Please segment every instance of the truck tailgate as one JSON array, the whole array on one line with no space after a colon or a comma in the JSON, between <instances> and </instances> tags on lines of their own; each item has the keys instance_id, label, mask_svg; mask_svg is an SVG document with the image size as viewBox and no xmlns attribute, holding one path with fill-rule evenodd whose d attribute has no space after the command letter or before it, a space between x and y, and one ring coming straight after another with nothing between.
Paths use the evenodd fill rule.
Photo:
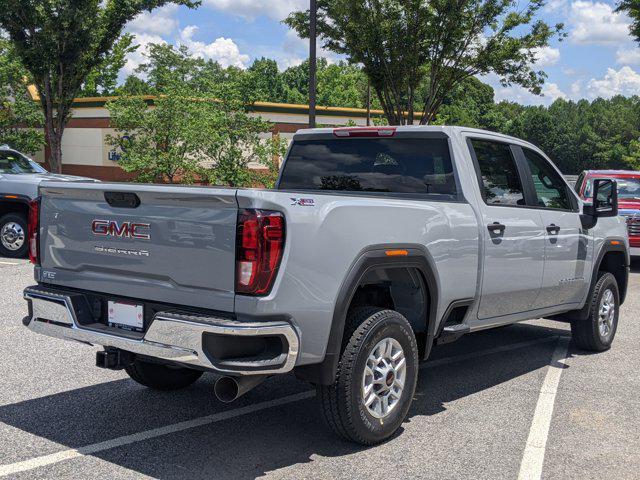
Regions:
<instances>
[{"instance_id":1,"label":"truck tailgate","mask_svg":"<svg viewBox=\"0 0 640 480\"><path fill-rule=\"evenodd\" d=\"M235 272L235 234L238 208L235 189L175 186L100 183L92 184L63 184L51 182L41 185L40 236L41 268L38 274L41 282L131 298L233 312Z\"/></svg>"}]
</instances>

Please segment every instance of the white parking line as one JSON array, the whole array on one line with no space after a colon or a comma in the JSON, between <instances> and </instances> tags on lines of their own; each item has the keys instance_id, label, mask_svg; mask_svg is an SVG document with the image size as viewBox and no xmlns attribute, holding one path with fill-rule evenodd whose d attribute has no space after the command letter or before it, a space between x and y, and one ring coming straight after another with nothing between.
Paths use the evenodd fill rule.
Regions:
<instances>
[{"instance_id":1,"label":"white parking line","mask_svg":"<svg viewBox=\"0 0 640 480\"><path fill-rule=\"evenodd\" d=\"M158 437L214 423L270 408L284 405L313 397L316 392L308 391L302 393L291 395L274 400L260 403L232 410L222 412L137 433L93 444L75 449L71 449L11 464L0 466L0 477L26 471L80 457Z\"/></svg>"},{"instance_id":2,"label":"white parking line","mask_svg":"<svg viewBox=\"0 0 640 480\"><path fill-rule=\"evenodd\" d=\"M0 261L0 264L5 265L14 265L12 266L20 265L20 263L8 262L4 261Z\"/></svg>"},{"instance_id":3,"label":"white parking line","mask_svg":"<svg viewBox=\"0 0 640 480\"><path fill-rule=\"evenodd\" d=\"M568 352L569 342L567 338L559 338L555 349L541 389L523 456L518 477L518 480L537 480L541 478L548 436L558 387L565 360Z\"/></svg>"},{"instance_id":4,"label":"white parking line","mask_svg":"<svg viewBox=\"0 0 640 480\"><path fill-rule=\"evenodd\" d=\"M311 398L315 395L315 391L308 391L302 393L291 395L274 400L263 402L186 421L133 434L120 437L74 449L70 449L6 465L0 465L0 477L11 475L85 456L170 434L234 418L251 413L296 402ZM427 362L420 366L420 369L429 368L514 350L548 342L557 339L557 335L539 339L502 346L478 352L442 358Z\"/></svg>"}]
</instances>

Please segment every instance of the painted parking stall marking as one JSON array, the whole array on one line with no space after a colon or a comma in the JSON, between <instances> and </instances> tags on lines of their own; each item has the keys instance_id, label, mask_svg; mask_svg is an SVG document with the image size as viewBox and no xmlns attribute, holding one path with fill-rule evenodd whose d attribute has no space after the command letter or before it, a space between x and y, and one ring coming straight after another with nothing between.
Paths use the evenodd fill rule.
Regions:
<instances>
[{"instance_id":1,"label":"painted parking stall marking","mask_svg":"<svg viewBox=\"0 0 640 480\"><path fill-rule=\"evenodd\" d=\"M104 451L187 430L208 425L264 410L277 407L312 398L315 396L315 391L308 391L276 399L205 416L112 439L78 448L66 450L6 465L0 465L0 477L11 475L98 453ZM464 361L547 343L562 338L555 335L548 337L506 345L468 354L458 355L428 361L420 366L420 370Z\"/></svg>"}]
</instances>

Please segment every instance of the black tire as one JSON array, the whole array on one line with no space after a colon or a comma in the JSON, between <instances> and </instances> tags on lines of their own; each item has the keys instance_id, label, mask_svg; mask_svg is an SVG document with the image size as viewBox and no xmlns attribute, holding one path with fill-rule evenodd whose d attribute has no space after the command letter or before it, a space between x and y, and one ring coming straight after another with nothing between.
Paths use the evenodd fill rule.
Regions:
<instances>
[{"instance_id":1,"label":"black tire","mask_svg":"<svg viewBox=\"0 0 640 480\"><path fill-rule=\"evenodd\" d=\"M356 310L349 314L345 328L343 348L335 381L332 385L318 385L317 393L325 421L334 432L345 439L365 445L371 445L384 441L393 435L404 421L412 402L417 380L419 354L416 339L409 322L399 312L373 307L365 307ZM379 343L387 339L394 339L402 348L406 363L406 369L404 373L404 388L385 418L376 418L363 403L363 381L368 356Z\"/></svg>"},{"instance_id":2,"label":"black tire","mask_svg":"<svg viewBox=\"0 0 640 480\"><path fill-rule=\"evenodd\" d=\"M125 368L128 375L135 381L140 384L155 390L168 391L178 390L188 387L196 381L202 376L203 372L196 370L185 368L157 364L137 359Z\"/></svg>"},{"instance_id":3,"label":"black tire","mask_svg":"<svg viewBox=\"0 0 640 480\"><path fill-rule=\"evenodd\" d=\"M583 319L575 319L571 321L572 338L575 344L580 348L584 350L600 352L609 349L614 339L617 328L620 307L618 286L615 278L611 273L605 272L599 272L597 280L592 292L591 296L588 300L589 309L587 317ZM610 321L609 331L605 334L600 330L601 320L600 311L602 299L610 291L613 299L615 309Z\"/></svg>"},{"instance_id":4,"label":"black tire","mask_svg":"<svg viewBox=\"0 0 640 480\"><path fill-rule=\"evenodd\" d=\"M17 213L10 213L0 217L0 235L4 233L8 235L6 238L0 237L0 256L11 258L23 258L26 256L28 248L28 237L27 221L24 215ZM8 245L13 244L14 246L16 241L21 241L22 243L18 249L8 248ZM15 224L18 228L11 228L10 231L5 231L5 227L8 227ZM16 238L15 235L22 233L22 239Z\"/></svg>"}]
</instances>

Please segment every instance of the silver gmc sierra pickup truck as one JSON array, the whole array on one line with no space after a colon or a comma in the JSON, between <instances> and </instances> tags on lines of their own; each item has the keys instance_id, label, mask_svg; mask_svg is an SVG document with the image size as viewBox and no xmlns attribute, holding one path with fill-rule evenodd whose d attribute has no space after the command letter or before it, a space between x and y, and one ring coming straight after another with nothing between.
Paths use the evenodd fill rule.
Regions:
<instances>
[{"instance_id":1,"label":"silver gmc sierra pickup truck","mask_svg":"<svg viewBox=\"0 0 640 480\"><path fill-rule=\"evenodd\" d=\"M525 141L489 132L458 127L364 127L304 130L296 133L274 190L119 184L41 183L39 199L31 204L32 217L38 221L28 235L37 284L24 291L30 310L23 322L33 332L105 347L96 354L99 368L124 369L138 383L163 391L187 387L205 372L221 373L214 390L220 400L231 401L270 376L290 372L315 385L327 423L339 435L366 445L387 439L400 427L412 402L420 360L427 358L434 343L450 341L470 332L541 317L570 322L574 341L579 348L600 352L609 348L616 333L619 311L627 290L629 255L625 221L617 216L616 181L597 178L593 204L583 204L543 152Z\"/></svg>"},{"instance_id":2,"label":"silver gmc sierra pickup truck","mask_svg":"<svg viewBox=\"0 0 640 480\"><path fill-rule=\"evenodd\" d=\"M28 247L26 239L28 227L29 202L37 196L38 185L45 180L67 181L94 181L94 180L76 176L53 174L49 172L25 155L5 145L0 145L0 256L14 258L25 257Z\"/></svg>"}]
</instances>

